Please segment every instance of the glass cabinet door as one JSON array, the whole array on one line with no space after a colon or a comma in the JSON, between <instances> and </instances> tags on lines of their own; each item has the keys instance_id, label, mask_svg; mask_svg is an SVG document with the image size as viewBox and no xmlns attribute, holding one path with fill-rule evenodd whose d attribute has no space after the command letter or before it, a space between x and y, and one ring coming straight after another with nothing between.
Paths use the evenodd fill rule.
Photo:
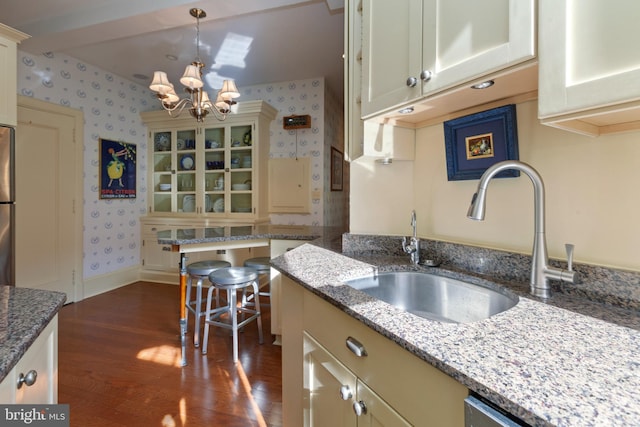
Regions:
<instances>
[{"instance_id":1,"label":"glass cabinet door","mask_svg":"<svg viewBox=\"0 0 640 427\"><path fill-rule=\"evenodd\" d=\"M176 138L176 171L175 175L176 195L176 207L178 212L191 213L197 212L196 195L197 173L198 167L196 145L196 132L193 128L188 130L178 130Z\"/></svg>"},{"instance_id":2,"label":"glass cabinet door","mask_svg":"<svg viewBox=\"0 0 640 427\"><path fill-rule=\"evenodd\" d=\"M221 214L225 212L225 190L227 185L225 182L225 169L227 165L225 152L228 148L228 144L225 127L205 129L204 136L204 154L205 162L204 166L205 170L204 187L204 201L202 204L206 213L219 213Z\"/></svg>"},{"instance_id":3,"label":"glass cabinet door","mask_svg":"<svg viewBox=\"0 0 640 427\"><path fill-rule=\"evenodd\" d=\"M158 131L153 134L153 178L152 211L157 212L196 212L196 198L195 200L197 163L195 139L196 132L193 128L188 130L176 130Z\"/></svg>"},{"instance_id":4,"label":"glass cabinet door","mask_svg":"<svg viewBox=\"0 0 640 427\"><path fill-rule=\"evenodd\" d=\"M252 126L249 125L231 127L231 145L229 153L230 161L230 171L229 175L230 185L230 213L252 213L253 209L252 196L252 175L253 155Z\"/></svg>"},{"instance_id":5,"label":"glass cabinet door","mask_svg":"<svg viewBox=\"0 0 640 427\"><path fill-rule=\"evenodd\" d=\"M153 184L151 199L153 212L172 212L172 172L173 168L172 153L172 133L168 131L166 132L157 132L153 134L153 179L152 186Z\"/></svg>"},{"instance_id":6,"label":"glass cabinet door","mask_svg":"<svg viewBox=\"0 0 640 427\"><path fill-rule=\"evenodd\" d=\"M253 157L252 124L234 126L223 126L215 128L207 128L204 132L204 155L205 159L204 198L203 206L206 213L218 214L253 213L252 192L252 177Z\"/></svg>"}]
</instances>

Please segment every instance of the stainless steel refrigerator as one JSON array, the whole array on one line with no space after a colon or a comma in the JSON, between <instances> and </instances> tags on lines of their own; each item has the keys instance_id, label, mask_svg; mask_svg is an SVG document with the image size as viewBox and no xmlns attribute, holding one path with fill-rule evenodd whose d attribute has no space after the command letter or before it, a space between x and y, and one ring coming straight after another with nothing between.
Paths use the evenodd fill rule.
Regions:
<instances>
[{"instance_id":1,"label":"stainless steel refrigerator","mask_svg":"<svg viewBox=\"0 0 640 427\"><path fill-rule=\"evenodd\" d=\"M14 165L15 161L14 146L15 130L11 127L0 126L0 285L15 285L15 206L14 202L15 190L15 182Z\"/></svg>"}]
</instances>

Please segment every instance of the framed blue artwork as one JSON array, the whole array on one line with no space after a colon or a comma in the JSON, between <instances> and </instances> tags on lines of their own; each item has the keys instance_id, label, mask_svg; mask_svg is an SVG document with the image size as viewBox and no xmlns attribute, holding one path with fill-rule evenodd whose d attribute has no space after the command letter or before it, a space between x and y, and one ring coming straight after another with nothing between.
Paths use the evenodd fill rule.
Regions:
<instances>
[{"instance_id":1,"label":"framed blue artwork","mask_svg":"<svg viewBox=\"0 0 640 427\"><path fill-rule=\"evenodd\" d=\"M516 111L515 105L504 106L444 122L444 132L448 181L479 179L486 170L495 163L506 160L519 160L517 134ZM506 170L495 176L501 178L519 176L520 172L516 170Z\"/></svg>"}]
</instances>

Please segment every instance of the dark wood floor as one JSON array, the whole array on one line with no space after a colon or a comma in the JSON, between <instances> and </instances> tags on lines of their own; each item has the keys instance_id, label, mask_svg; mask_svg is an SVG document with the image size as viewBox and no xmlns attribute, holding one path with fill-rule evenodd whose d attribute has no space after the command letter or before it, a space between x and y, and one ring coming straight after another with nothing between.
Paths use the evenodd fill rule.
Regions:
<instances>
[{"instance_id":1,"label":"dark wood floor","mask_svg":"<svg viewBox=\"0 0 640 427\"><path fill-rule=\"evenodd\" d=\"M176 426L281 426L281 347L271 344L269 308L264 309L263 325L265 336L264 345L258 345L256 322L248 324L239 339L240 360L237 365L233 363L230 331L211 327L208 355L204 356L192 344L193 316L189 317L188 366L180 368L180 347L178 321L178 286L143 282L134 284L63 307L59 314L59 403L69 403L71 427L112 426Z\"/></svg>"}]
</instances>

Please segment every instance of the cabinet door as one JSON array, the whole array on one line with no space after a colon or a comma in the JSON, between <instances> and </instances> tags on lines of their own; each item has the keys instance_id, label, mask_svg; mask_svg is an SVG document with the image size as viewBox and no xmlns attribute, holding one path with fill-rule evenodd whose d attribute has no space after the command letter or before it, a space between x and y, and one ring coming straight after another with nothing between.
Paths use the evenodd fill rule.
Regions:
<instances>
[{"instance_id":1,"label":"cabinet door","mask_svg":"<svg viewBox=\"0 0 640 427\"><path fill-rule=\"evenodd\" d=\"M540 0L539 77L539 116L545 123L590 135L629 129L615 127L625 123L634 125L632 129L640 128L640 102L640 55L637 45L637 24L640 19L640 3L634 0L622 0L614 2L604 2L597 0L572 1L566 0Z\"/></svg>"},{"instance_id":2,"label":"cabinet door","mask_svg":"<svg viewBox=\"0 0 640 427\"><path fill-rule=\"evenodd\" d=\"M150 212L161 213L172 213L179 212L196 213L196 185L198 181L198 156L196 150L196 128L173 130L169 129L152 132L151 136L150 147L152 165L152 191Z\"/></svg>"},{"instance_id":3,"label":"cabinet door","mask_svg":"<svg viewBox=\"0 0 640 427\"><path fill-rule=\"evenodd\" d=\"M411 425L365 384L361 381L357 382L357 404L363 412L358 418L358 427L399 426L404 426L408 427Z\"/></svg>"},{"instance_id":4,"label":"cabinet door","mask_svg":"<svg viewBox=\"0 0 640 427\"><path fill-rule=\"evenodd\" d=\"M380 0L364 0L363 5L363 46L362 117L367 118L379 113L406 105L415 100L435 94L534 58L535 54L535 0L489 0L481 2L471 2L467 0L406 0L395 2Z\"/></svg>"},{"instance_id":5,"label":"cabinet door","mask_svg":"<svg viewBox=\"0 0 640 427\"><path fill-rule=\"evenodd\" d=\"M258 187L257 177L253 173L254 160L253 129L253 123L230 126L231 146L229 150L229 169L227 175L227 179L229 182L227 203L225 208L225 212L233 214L233 217L252 217L254 212L253 189Z\"/></svg>"},{"instance_id":6,"label":"cabinet door","mask_svg":"<svg viewBox=\"0 0 640 427\"><path fill-rule=\"evenodd\" d=\"M310 213L310 208L311 192L309 179L310 171L310 158L275 158L269 160L269 213Z\"/></svg>"},{"instance_id":7,"label":"cabinet door","mask_svg":"<svg viewBox=\"0 0 640 427\"><path fill-rule=\"evenodd\" d=\"M424 0L422 69L431 71L431 79L423 83L423 97L478 78L493 72L504 69L535 57L535 0L487 0L480 2L464 0Z\"/></svg>"},{"instance_id":8,"label":"cabinet door","mask_svg":"<svg viewBox=\"0 0 640 427\"><path fill-rule=\"evenodd\" d=\"M345 85L344 90L345 96L344 105L345 153L349 161L354 160L362 156L364 143L363 136L363 126L361 106L362 82L362 72L363 68L362 59L362 0L345 2L345 58L344 65Z\"/></svg>"},{"instance_id":9,"label":"cabinet door","mask_svg":"<svg viewBox=\"0 0 640 427\"><path fill-rule=\"evenodd\" d=\"M1 403L32 404L57 404L58 396L57 388L58 384L57 378L58 364L58 340L57 336L58 330L58 319L56 315L27 350L22 357L0 384L0 399ZM27 376L35 374L35 381L31 386L24 383L18 388L18 381L21 376Z\"/></svg>"},{"instance_id":10,"label":"cabinet door","mask_svg":"<svg viewBox=\"0 0 640 427\"><path fill-rule=\"evenodd\" d=\"M362 77L362 116L366 117L378 112L420 97L421 93L421 84L407 85L407 79L412 78L419 79L422 61L421 51L422 47L422 0L363 0Z\"/></svg>"},{"instance_id":11,"label":"cabinet door","mask_svg":"<svg viewBox=\"0 0 640 427\"><path fill-rule=\"evenodd\" d=\"M357 387L356 378L353 374L319 344L309 335L304 333L303 339L304 351L304 391L306 398L304 423L305 427L346 426L356 426L357 418L352 406L355 400Z\"/></svg>"}]
</instances>

